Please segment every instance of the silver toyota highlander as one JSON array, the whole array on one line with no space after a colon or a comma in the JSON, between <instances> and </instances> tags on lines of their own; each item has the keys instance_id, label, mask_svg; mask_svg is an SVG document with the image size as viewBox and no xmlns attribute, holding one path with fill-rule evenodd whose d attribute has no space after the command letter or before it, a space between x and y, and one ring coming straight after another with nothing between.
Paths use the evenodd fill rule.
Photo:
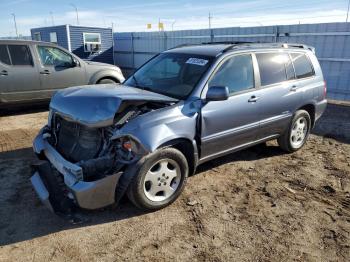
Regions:
<instances>
[{"instance_id":1,"label":"silver toyota highlander","mask_svg":"<svg viewBox=\"0 0 350 262\"><path fill-rule=\"evenodd\" d=\"M31 181L41 200L52 210L57 213L69 212L75 205L85 209L97 209L117 203L125 193L136 206L145 210L156 210L164 207L175 201L185 186L187 177L195 172L197 166L203 162L276 138L283 151L292 152L300 149L305 143L311 130L326 108L326 88L321 69L312 47L299 44L212 43L208 44L181 46L164 52L151 59L121 85L108 85L73 87L57 92L51 100L48 123L34 140L34 151L41 160L33 165L33 175Z\"/></svg>"}]
</instances>

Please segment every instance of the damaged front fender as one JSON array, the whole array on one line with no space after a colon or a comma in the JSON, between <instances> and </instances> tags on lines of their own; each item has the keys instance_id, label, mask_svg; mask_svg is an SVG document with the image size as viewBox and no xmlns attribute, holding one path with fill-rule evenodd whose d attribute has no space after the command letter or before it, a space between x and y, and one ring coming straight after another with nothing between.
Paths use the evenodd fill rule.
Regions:
<instances>
[{"instance_id":1,"label":"damaged front fender","mask_svg":"<svg viewBox=\"0 0 350 262\"><path fill-rule=\"evenodd\" d=\"M141 115L132 120L120 129L116 130L113 137L130 136L140 143L147 153L153 152L162 145L170 141L177 139L186 139L190 141L195 140L198 115L200 108L200 101L182 101L177 104L153 111L143 115Z\"/></svg>"}]
</instances>

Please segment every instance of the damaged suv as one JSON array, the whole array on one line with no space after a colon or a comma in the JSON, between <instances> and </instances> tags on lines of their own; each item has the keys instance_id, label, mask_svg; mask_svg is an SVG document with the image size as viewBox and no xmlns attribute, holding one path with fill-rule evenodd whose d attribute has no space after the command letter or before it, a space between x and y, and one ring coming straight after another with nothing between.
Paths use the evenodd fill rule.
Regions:
<instances>
[{"instance_id":1,"label":"damaged suv","mask_svg":"<svg viewBox=\"0 0 350 262\"><path fill-rule=\"evenodd\" d=\"M280 146L288 152L296 151L304 145L311 129L326 107L326 88L318 61L312 47L296 44L234 44L218 43L183 46L168 50L152 58L121 85L105 85L67 88L56 93L51 100L48 123L34 140L34 151L42 161L35 164L31 181L41 200L54 212L64 212L76 205L85 209L97 209L117 203L125 194L138 207L145 210L155 210L167 206L179 196L185 185L188 176L194 173L198 165L209 160L268 140L277 139Z\"/></svg>"}]
</instances>

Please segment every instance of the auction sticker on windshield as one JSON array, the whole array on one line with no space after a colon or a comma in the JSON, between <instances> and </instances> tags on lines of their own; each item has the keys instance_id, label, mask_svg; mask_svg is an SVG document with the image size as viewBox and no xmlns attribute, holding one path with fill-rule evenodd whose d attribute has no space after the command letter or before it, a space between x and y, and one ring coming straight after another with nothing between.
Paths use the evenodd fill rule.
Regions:
<instances>
[{"instance_id":1,"label":"auction sticker on windshield","mask_svg":"<svg viewBox=\"0 0 350 262\"><path fill-rule=\"evenodd\" d=\"M190 64L202 66L206 65L208 62L208 60L196 58L190 58L185 62L188 64Z\"/></svg>"}]
</instances>

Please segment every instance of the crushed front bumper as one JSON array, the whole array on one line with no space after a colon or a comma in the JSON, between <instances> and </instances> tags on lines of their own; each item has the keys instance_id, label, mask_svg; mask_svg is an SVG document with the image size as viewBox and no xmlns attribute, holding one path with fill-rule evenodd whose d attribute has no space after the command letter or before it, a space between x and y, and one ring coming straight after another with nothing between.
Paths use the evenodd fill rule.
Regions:
<instances>
[{"instance_id":1,"label":"crushed front bumper","mask_svg":"<svg viewBox=\"0 0 350 262\"><path fill-rule=\"evenodd\" d=\"M107 176L95 181L88 182L82 181L83 175L82 168L79 166L66 160L48 143L42 130L33 142L33 146L34 152L38 155L44 154L48 161L44 161L42 162L50 163L49 168L39 168L46 163L41 163L41 165L34 165L33 175L30 180L36 192L40 199L50 210L54 211L57 206L57 203L52 203L54 198L57 199L54 195L59 193L53 184L51 179L54 175L51 171L51 165L62 175L65 187L72 194L68 194L78 206L85 209L96 209L108 206L115 202L115 193L117 184L122 172L120 172Z\"/></svg>"}]
</instances>

